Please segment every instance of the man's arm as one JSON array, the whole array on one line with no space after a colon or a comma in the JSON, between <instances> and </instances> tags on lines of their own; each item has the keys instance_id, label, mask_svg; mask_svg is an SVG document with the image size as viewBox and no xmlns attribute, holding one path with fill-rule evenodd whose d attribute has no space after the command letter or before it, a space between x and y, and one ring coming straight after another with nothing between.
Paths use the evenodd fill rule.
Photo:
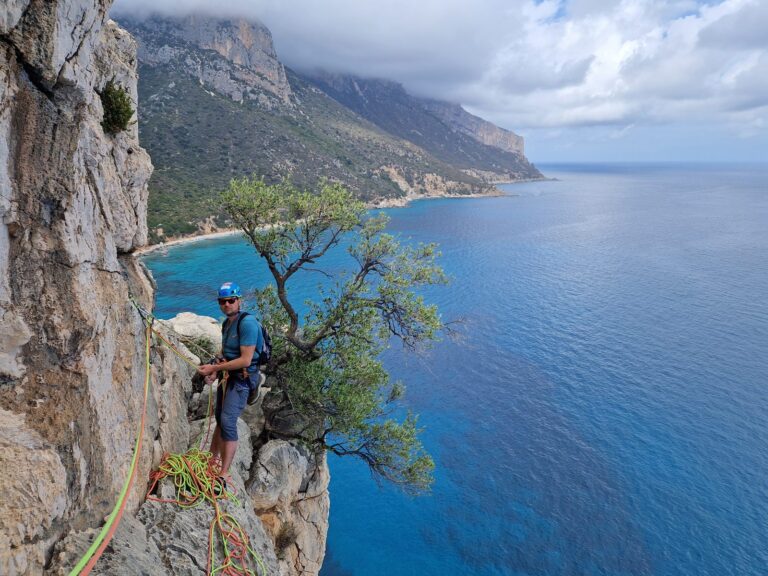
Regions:
<instances>
[{"instance_id":1,"label":"man's arm","mask_svg":"<svg viewBox=\"0 0 768 576\"><path fill-rule=\"evenodd\" d=\"M212 364L206 364L202 365L198 368L198 372L203 376L207 376L221 370L233 371L250 366L256 347L255 345L251 346L240 346L240 357L222 363Z\"/></svg>"}]
</instances>

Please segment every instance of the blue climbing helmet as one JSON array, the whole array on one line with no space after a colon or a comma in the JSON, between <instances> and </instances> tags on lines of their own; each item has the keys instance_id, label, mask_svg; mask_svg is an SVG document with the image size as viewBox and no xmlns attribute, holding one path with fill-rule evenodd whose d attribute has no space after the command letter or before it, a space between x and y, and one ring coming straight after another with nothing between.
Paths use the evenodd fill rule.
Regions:
<instances>
[{"instance_id":1,"label":"blue climbing helmet","mask_svg":"<svg viewBox=\"0 0 768 576\"><path fill-rule=\"evenodd\" d=\"M236 283L232 282L226 282L222 284L218 290L218 298L223 298L234 297L241 298L241 294L240 287Z\"/></svg>"}]
</instances>

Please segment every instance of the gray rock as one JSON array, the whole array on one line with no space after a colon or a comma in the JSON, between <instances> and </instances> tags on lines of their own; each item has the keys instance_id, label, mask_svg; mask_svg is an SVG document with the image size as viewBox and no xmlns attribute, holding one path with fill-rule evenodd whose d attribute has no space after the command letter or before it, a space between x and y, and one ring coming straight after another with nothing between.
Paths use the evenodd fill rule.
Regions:
<instances>
[{"instance_id":1,"label":"gray rock","mask_svg":"<svg viewBox=\"0 0 768 576\"><path fill-rule=\"evenodd\" d=\"M288 573L317 574L321 567L324 556L330 504L328 489L330 477L324 452L314 456L284 440L273 440L261 447L252 472L251 480L247 489L254 507L275 539L280 532L291 525L296 539L280 552L282 569Z\"/></svg>"},{"instance_id":2,"label":"gray rock","mask_svg":"<svg viewBox=\"0 0 768 576\"><path fill-rule=\"evenodd\" d=\"M0 545L0 574L39 574L56 541L72 529L99 525L112 507L124 481L132 458L143 402L144 377L143 324L129 301L129 293L149 307L153 290L147 273L128 253L146 242L147 181L152 169L148 155L139 146L136 126L114 136L102 132L102 106L98 91L114 77L136 98L136 56L132 39L106 19L106 0L4 2L0 8L0 291L0 402L4 418L13 423L13 433L3 436L2 459L13 457L16 470L35 465L38 481L15 487L0 499L0 521L9 546ZM158 353L152 372L161 384L152 387L147 407L146 436L138 461L138 477L145 478L152 466L154 440L157 436L164 450L174 450L186 444L186 407L183 365ZM126 506L134 512L142 497L133 493Z\"/></svg>"},{"instance_id":3,"label":"gray rock","mask_svg":"<svg viewBox=\"0 0 768 576\"><path fill-rule=\"evenodd\" d=\"M0 575L41 574L46 565L50 574L67 574L90 545L115 504L129 471L143 411L146 358L144 325L130 298L149 309L155 291L150 275L131 253L146 243L147 184L152 168L148 155L139 145L136 124L115 135L105 134L101 126L103 111L99 91L113 79L136 101L136 47L131 37L106 18L110 0L12 0L0 6L0 464L15 470L0 499ZM144 500L144 483L165 452L186 451L191 431L187 419L191 367L155 341L150 354L151 385L146 403L146 418L133 487L118 532L97 566L96 574L198 574L205 570L205 541L211 513L203 507L187 510ZM244 439L233 470L233 484L242 498L225 506L247 532L270 574L288 573L278 564L270 535L255 514L243 482L253 455L242 423ZM247 50L236 55L241 61L235 76L257 57ZM269 82L279 87L279 75ZM238 37L246 46L247 34Z\"/></svg>"},{"instance_id":4,"label":"gray rock","mask_svg":"<svg viewBox=\"0 0 768 576\"><path fill-rule=\"evenodd\" d=\"M240 19L232 20L214 20L207 16L192 15L182 18L167 18L155 17L141 21L134 20L127 16L121 16L120 21L130 30L134 31L143 38L138 53L141 62L151 65L169 65L181 67L185 73L197 78L202 85L237 102L251 100L270 110L275 107L294 108L294 100L284 67L277 58L270 31L259 22ZM212 51L221 57L200 55L199 48Z\"/></svg>"},{"instance_id":5,"label":"gray rock","mask_svg":"<svg viewBox=\"0 0 768 576\"><path fill-rule=\"evenodd\" d=\"M161 320L160 323L169 327L176 333L182 336L193 338L204 337L208 339L219 347L221 342L221 323L215 319L207 316L202 316L189 312L183 312L168 320Z\"/></svg>"}]
</instances>

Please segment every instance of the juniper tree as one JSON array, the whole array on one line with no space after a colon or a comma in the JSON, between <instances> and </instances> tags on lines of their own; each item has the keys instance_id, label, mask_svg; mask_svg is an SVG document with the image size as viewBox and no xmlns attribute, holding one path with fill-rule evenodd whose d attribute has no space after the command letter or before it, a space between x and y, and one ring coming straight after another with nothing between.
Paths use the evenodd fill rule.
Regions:
<instances>
[{"instance_id":1,"label":"juniper tree","mask_svg":"<svg viewBox=\"0 0 768 576\"><path fill-rule=\"evenodd\" d=\"M273 337L273 356L266 371L277 382L268 402L268 417L273 420L271 428L338 455L354 456L364 461L377 478L383 478L402 486L407 492L419 492L430 488L434 463L423 448L416 416L397 408L404 386L391 380L379 357L393 338L400 340L406 349L419 349L434 341L444 327L435 305L428 305L415 291L424 286L446 283L446 277L435 261L438 255L435 244L404 245L385 231L388 219L384 214L370 215L364 205L339 184L322 181L315 193L299 190L288 182L269 185L258 179L235 179L221 196L222 206L237 226L241 228L272 275L272 283L255 291L256 302ZM299 310L287 287L301 269L319 272L327 277L313 299ZM333 275L321 259L341 244L346 248L351 266L349 272ZM293 422L291 427L279 426L280 420Z\"/></svg>"},{"instance_id":2,"label":"juniper tree","mask_svg":"<svg viewBox=\"0 0 768 576\"><path fill-rule=\"evenodd\" d=\"M104 113L102 123L103 131L113 134L119 133L127 128L134 113L131 102L130 97L125 89L121 87L112 80L109 80L100 94L100 97Z\"/></svg>"}]
</instances>

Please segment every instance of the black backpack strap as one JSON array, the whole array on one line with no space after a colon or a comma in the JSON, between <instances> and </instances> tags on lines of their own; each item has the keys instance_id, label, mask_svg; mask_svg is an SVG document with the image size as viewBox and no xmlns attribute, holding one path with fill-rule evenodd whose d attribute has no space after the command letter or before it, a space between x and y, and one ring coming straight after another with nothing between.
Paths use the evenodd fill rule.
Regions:
<instances>
[{"instance_id":1,"label":"black backpack strap","mask_svg":"<svg viewBox=\"0 0 768 576\"><path fill-rule=\"evenodd\" d=\"M238 337L238 341L240 338L240 334L239 330L242 319L250 313L247 312L241 312L237 320L236 331Z\"/></svg>"},{"instance_id":2,"label":"black backpack strap","mask_svg":"<svg viewBox=\"0 0 768 576\"><path fill-rule=\"evenodd\" d=\"M238 336L238 340L240 337L239 328L243 317L247 316L250 313L246 312L240 312L236 321L236 332ZM222 324L221 330L222 332L222 336L225 332L225 329L227 321L226 319L225 319Z\"/></svg>"}]
</instances>

